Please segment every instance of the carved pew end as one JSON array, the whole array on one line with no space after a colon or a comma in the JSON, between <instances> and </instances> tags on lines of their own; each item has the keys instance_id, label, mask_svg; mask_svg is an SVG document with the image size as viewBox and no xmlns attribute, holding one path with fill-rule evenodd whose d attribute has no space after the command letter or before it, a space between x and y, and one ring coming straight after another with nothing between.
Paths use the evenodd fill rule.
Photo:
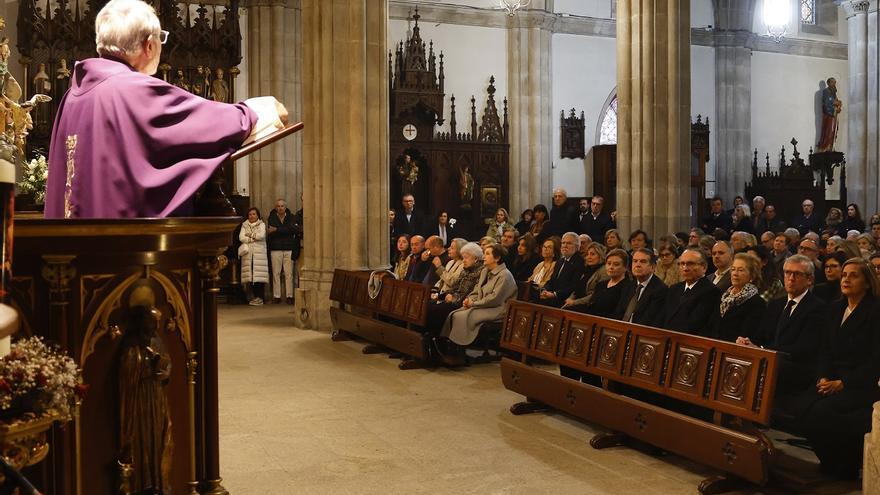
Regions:
<instances>
[{"instance_id":1,"label":"carved pew end","mask_svg":"<svg viewBox=\"0 0 880 495\"><path fill-rule=\"evenodd\" d=\"M597 433L590 441L590 445L595 449L600 450L608 448L626 445L629 443L629 437L621 432L616 432Z\"/></svg>"},{"instance_id":2,"label":"carved pew end","mask_svg":"<svg viewBox=\"0 0 880 495\"><path fill-rule=\"evenodd\" d=\"M374 354L378 354L388 352L386 348L376 344L368 344L362 349L362 353L366 355Z\"/></svg>"}]
</instances>

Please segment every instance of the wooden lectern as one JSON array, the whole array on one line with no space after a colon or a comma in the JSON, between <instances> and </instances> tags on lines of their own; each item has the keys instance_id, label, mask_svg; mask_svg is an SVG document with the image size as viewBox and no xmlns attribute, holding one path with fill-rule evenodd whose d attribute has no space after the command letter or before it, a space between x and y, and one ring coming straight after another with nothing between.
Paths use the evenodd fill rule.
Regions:
<instances>
[{"instance_id":1,"label":"wooden lectern","mask_svg":"<svg viewBox=\"0 0 880 495\"><path fill-rule=\"evenodd\" d=\"M138 492L138 482L154 473L175 494L222 494L218 441L217 278L227 259L221 254L231 243L233 229L242 221L239 217L212 216L195 218L50 220L33 218L16 218L11 304L21 313L21 335L40 335L60 345L82 367L83 381L90 387L74 422L64 427L53 427L49 459L25 473L43 493L95 495ZM145 305L153 308L155 326L148 328L132 315ZM252 151L302 128L301 122L249 147ZM133 430L162 444L144 446L144 438L130 440L125 432ZM151 460L140 454L149 449L157 453Z\"/></svg>"}]
</instances>

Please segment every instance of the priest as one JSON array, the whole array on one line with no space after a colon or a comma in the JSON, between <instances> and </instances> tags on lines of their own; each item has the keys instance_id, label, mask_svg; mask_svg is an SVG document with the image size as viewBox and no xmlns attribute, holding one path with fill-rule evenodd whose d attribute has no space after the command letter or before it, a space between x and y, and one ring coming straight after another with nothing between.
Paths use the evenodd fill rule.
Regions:
<instances>
[{"instance_id":1,"label":"priest","mask_svg":"<svg viewBox=\"0 0 880 495\"><path fill-rule=\"evenodd\" d=\"M94 218L161 217L190 214L194 195L220 165L247 140L258 134L284 125L287 119L287 110L272 97L255 98L236 104L209 101L154 77L168 32L162 30L154 8L140 0L110 0L98 14L95 23L98 58L85 59L75 65L69 89L60 102L51 138L45 214L46 218Z\"/></svg>"}]
</instances>

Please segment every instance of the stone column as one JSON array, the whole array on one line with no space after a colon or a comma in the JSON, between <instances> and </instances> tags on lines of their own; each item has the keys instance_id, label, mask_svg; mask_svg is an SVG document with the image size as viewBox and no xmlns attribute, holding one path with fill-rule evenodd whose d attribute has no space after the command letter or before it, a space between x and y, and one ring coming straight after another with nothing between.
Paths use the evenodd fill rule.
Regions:
<instances>
[{"instance_id":1,"label":"stone column","mask_svg":"<svg viewBox=\"0 0 880 495\"><path fill-rule=\"evenodd\" d=\"M880 401L873 405L872 430L866 436L864 450L863 479L863 493L868 494L873 494L880 493Z\"/></svg>"},{"instance_id":2,"label":"stone column","mask_svg":"<svg viewBox=\"0 0 880 495\"><path fill-rule=\"evenodd\" d=\"M714 39L716 48L715 53L716 116L712 131L715 138L712 154L715 158L716 174L716 194L724 199L730 206L734 197L743 194L745 182L750 179L751 147L751 49L746 47L751 31L754 7L754 2L743 2L739 0L713 0L715 26Z\"/></svg>"},{"instance_id":3,"label":"stone column","mask_svg":"<svg viewBox=\"0 0 880 495\"><path fill-rule=\"evenodd\" d=\"M551 16L546 14L554 9L552 0L538 1L531 4L528 11L522 11L508 19L508 65L510 126L509 130L510 150L510 214L517 218L520 212L539 203L549 204L552 186L552 169L553 157L552 126L555 122L553 118L551 70L552 46Z\"/></svg>"},{"instance_id":4,"label":"stone column","mask_svg":"<svg viewBox=\"0 0 880 495\"><path fill-rule=\"evenodd\" d=\"M618 224L621 232L629 232L637 227L643 228L654 238L672 232L686 230L689 223L690 112L690 0L643 0L639 2L618 2L617 7L618 151L617 160L617 196Z\"/></svg>"},{"instance_id":5,"label":"stone column","mask_svg":"<svg viewBox=\"0 0 880 495\"><path fill-rule=\"evenodd\" d=\"M388 209L389 183L387 37L388 0L334 0L303 0L303 72L309 76L303 79L303 175L305 230L301 288L297 293L295 315L299 327L329 329L329 291L334 268L365 270L388 267L389 243Z\"/></svg>"},{"instance_id":6,"label":"stone column","mask_svg":"<svg viewBox=\"0 0 880 495\"><path fill-rule=\"evenodd\" d=\"M248 91L251 96L274 96L287 107L292 123L302 119L302 83L303 77L301 0L251 0L248 4ZM249 193L252 205L267 213L274 206L274 201L280 198L287 200L290 209L295 212L299 208L302 191L302 132L267 147L251 155L249 165Z\"/></svg>"},{"instance_id":7,"label":"stone column","mask_svg":"<svg viewBox=\"0 0 880 495\"><path fill-rule=\"evenodd\" d=\"M848 201L857 203L869 215L877 210L877 182L876 163L872 164L875 170L870 170L871 166L867 161L868 141L868 108L868 8L871 3L867 0L853 0L843 2L848 21L848 37L849 82L848 101L844 101L843 111L847 116L848 130L848 141L846 150Z\"/></svg>"}]
</instances>

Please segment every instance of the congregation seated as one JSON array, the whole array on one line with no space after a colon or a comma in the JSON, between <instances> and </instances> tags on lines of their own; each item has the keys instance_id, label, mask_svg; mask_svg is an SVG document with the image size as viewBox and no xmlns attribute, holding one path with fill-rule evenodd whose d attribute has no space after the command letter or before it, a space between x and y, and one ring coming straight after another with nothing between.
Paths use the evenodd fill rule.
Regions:
<instances>
[{"instance_id":1,"label":"congregation seated","mask_svg":"<svg viewBox=\"0 0 880 495\"><path fill-rule=\"evenodd\" d=\"M461 243L462 247L454 247L460 239L455 239L449 249L454 250L459 258L458 264L459 268L455 277L448 284L444 281L442 287L436 295L432 294L432 300L428 305L428 313L426 329L429 333L439 331L443 323L451 312L462 307L463 301L474 289L479 279L482 263L483 252L477 243ZM450 274L447 270L444 275Z\"/></svg>"},{"instance_id":2,"label":"congregation seated","mask_svg":"<svg viewBox=\"0 0 880 495\"><path fill-rule=\"evenodd\" d=\"M541 260L537 263L527 281L532 289L537 293L543 289L554 273L555 264L560 252L560 243L558 238L552 237L543 242L541 248Z\"/></svg>"},{"instance_id":3,"label":"congregation seated","mask_svg":"<svg viewBox=\"0 0 880 495\"><path fill-rule=\"evenodd\" d=\"M731 274L730 272L734 255L734 251L730 244L725 241L719 241L714 244L711 252L712 260L715 270L712 275L712 282L723 292L727 290L731 285Z\"/></svg>"},{"instance_id":4,"label":"congregation seated","mask_svg":"<svg viewBox=\"0 0 880 495\"><path fill-rule=\"evenodd\" d=\"M732 218L724 212L723 201L720 197L714 197L710 202L711 211L707 216L703 218L700 225L702 232L712 232L717 229L721 229L727 232L732 232Z\"/></svg>"},{"instance_id":5,"label":"congregation seated","mask_svg":"<svg viewBox=\"0 0 880 495\"><path fill-rule=\"evenodd\" d=\"M811 378L815 373L815 364L826 321L826 303L810 291L814 280L814 266L809 259L801 255L794 255L784 263L784 285L786 297L773 300L767 305L760 322L753 330L738 337L735 342L745 345L757 345L783 353L777 384L777 397L785 397L802 391L812 384Z\"/></svg>"},{"instance_id":6,"label":"congregation seated","mask_svg":"<svg viewBox=\"0 0 880 495\"><path fill-rule=\"evenodd\" d=\"M616 224L609 214L603 211L605 200L603 196L595 194L587 204L587 199L581 200L581 210L577 220L577 232L581 234L587 234L592 239L603 239L607 231L611 229L616 228Z\"/></svg>"},{"instance_id":7,"label":"congregation seated","mask_svg":"<svg viewBox=\"0 0 880 495\"><path fill-rule=\"evenodd\" d=\"M617 229L612 228L607 231L604 237L604 243L606 248L609 252L614 249L623 249L624 247L621 235Z\"/></svg>"},{"instance_id":8,"label":"congregation seated","mask_svg":"<svg viewBox=\"0 0 880 495\"><path fill-rule=\"evenodd\" d=\"M745 232L750 234L754 234L754 223L751 217L751 212L749 206L745 204L739 204L734 209L733 221L731 225L731 232Z\"/></svg>"},{"instance_id":9,"label":"congregation seated","mask_svg":"<svg viewBox=\"0 0 880 495\"><path fill-rule=\"evenodd\" d=\"M503 261L508 268L512 273L514 263L517 256L517 248L519 236L515 228L509 226L504 228L499 244L502 246L507 254Z\"/></svg>"},{"instance_id":10,"label":"congregation seated","mask_svg":"<svg viewBox=\"0 0 880 495\"><path fill-rule=\"evenodd\" d=\"M449 260L449 256L443 242L439 236L433 235L428 238L425 242L425 249L422 253L421 259L424 270L424 275L421 279L414 276L410 280L430 287L435 285L439 279L436 269L437 266L445 266Z\"/></svg>"},{"instance_id":11,"label":"congregation seated","mask_svg":"<svg viewBox=\"0 0 880 495\"><path fill-rule=\"evenodd\" d=\"M428 234L438 236L443 242L444 246L448 248L456 233L455 227L449 223L449 215L447 211L441 210L436 217L436 224L429 230Z\"/></svg>"},{"instance_id":12,"label":"congregation seated","mask_svg":"<svg viewBox=\"0 0 880 495\"><path fill-rule=\"evenodd\" d=\"M709 334L714 338L735 343L738 337L748 334L758 326L766 306L757 286L761 276L758 260L746 253L737 253L729 270L730 285L722 294L719 306L713 314L710 322L711 330Z\"/></svg>"},{"instance_id":13,"label":"congregation seated","mask_svg":"<svg viewBox=\"0 0 880 495\"><path fill-rule=\"evenodd\" d=\"M392 260L392 269L397 279L402 280L406 279L411 258L410 239L409 235L405 234L400 234L396 240L396 253Z\"/></svg>"},{"instance_id":14,"label":"congregation seated","mask_svg":"<svg viewBox=\"0 0 880 495\"><path fill-rule=\"evenodd\" d=\"M617 311L617 307L622 294L632 283L627 277L628 254L622 249L614 249L608 253L605 259L605 270L609 278L598 283L591 294L578 297L576 292L569 296L563 304L562 308L603 317L619 319L621 315Z\"/></svg>"},{"instance_id":15,"label":"congregation seated","mask_svg":"<svg viewBox=\"0 0 880 495\"><path fill-rule=\"evenodd\" d=\"M578 254L578 235L572 232L567 232L562 236L560 246L560 255L555 265L553 274L547 283L540 291L531 294L532 302L548 306L559 307L582 285L585 268L584 261Z\"/></svg>"},{"instance_id":16,"label":"congregation seated","mask_svg":"<svg viewBox=\"0 0 880 495\"><path fill-rule=\"evenodd\" d=\"M490 245L483 250L483 264L477 284L462 302L462 307L451 312L445 321L440 332L442 339L438 339L437 349L448 358L463 359L464 347L469 345L476 339L481 325L485 323L502 321L506 313L507 302L517 295L517 286L513 276L502 261L506 253L500 245Z\"/></svg>"},{"instance_id":17,"label":"congregation seated","mask_svg":"<svg viewBox=\"0 0 880 495\"><path fill-rule=\"evenodd\" d=\"M512 263L509 267L517 282L527 282L532 275L536 267L541 261L537 253L535 238L530 234L526 234L518 240L516 247L515 256Z\"/></svg>"},{"instance_id":18,"label":"congregation seated","mask_svg":"<svg viewBox=\"0 0 880 495\"><path fill-rule=\"evenodd\" d=\"M677 263L678 259L678 249L676 245L672 244L662 244L658 250L658 258L655 270L655 276L659 278L667 287L677 284L680 280L680 275Z\"/></svg>"},{"instance_id":19,"label":"congregation seated","mask_svg":"<svg viewBox=\"0 0 880 495\"><path fill-rule=\"evenodd\" d=\"M496 212L493 222L489 226L485 234L485 237L491 237L496 243L500 243L504 231L509 228L515 230L514 225L510 222L509 215L506 209L500 207Z\"/></svg>"},{"instance_id":20,"label":"congregation seated","mask_svg":"<svg viewBox=\"0 0 880 495\"><path fill-rule=\"evenodd\" d=\"M842 300L832 305L819 356L815 384L800 395L794 403L798 427L806 436L820 461L823 471L843 479L856 479L862 463L864 435L870 431L872 404L880 399L880 334L876 327L880 309L880 284L866 260L854 258L844 263L841 285Z\"/></svg>"},{"instance_id":21,"label":"congregation seated","mask_svg":"<svg viewBox=\"0 0 880 495\"><path fill-rule=\"evenodd\" d=\"M514 225L520 235L528 233L533 221L534 214L532 209L525 209L521 214L520 221Z\"/></svg>"},{"instance_id":22,"label":"congregation seated","mask_svg":"<svg viewBox=\"0 0 880 495\"><path fill-rule=\"evenodd\" d=\"M829 303L833 303L841 299L840 280L842 273L842 268L844 264L848 259L845 253L841 251L836 251L829 254L826 258L823 264L823 269L825 276L825 281L816 285L812 292L821 299Z\"/></svg>"},{"instance_id":23,"label":"congregation seated","mask_svg":"<svg viewBox=\"0 0 880 495\"><path fill-rule=\"evenodd\" d=\"M409 261L404 280L419 283L421 283L428 274L432 266L428 259L428 252L425 251L425 239L420 235L413 235L410 239L410 252Z\"/></svg>"},{"instance_id":24,"label":"congregation seated","mask_svg":"<svg viewBox=\"0 0 880 495\"><path fill-rule=\"evenodd\" d=\"M707 330L707 323L719 304L721 292L712 282L705 277L707 266L706 258L699 249L688 248L681 255L679 259L679 266L682 282L670 287L667 294L663 328L696 335L705 334Z\"/></svg>"},{"instance_id":25,"label":"congregation seated","mask_svg":"<svg viewBox=\"0 0 880 495\"><path fill-rule=\"evenodd\" d=\"M634 281L622 288L615 314L619 315L619 319L643 325L658 327L662 325L663 311L668 288L654 272L657 260L652 251L646 248L638 248L631 255L631 271Z\"/></svg>"},{"instance_id":26,"label":"congregation seated","mask_svg":"<svg viewBox=\"0 0 880 495\"><path fill-rule=\"evenodd\" d=\"M646 232L640 229L637 229L631 233L628 240L629 246L627 253L631 254L638 249L643 248L651 248L651 242Z\"/></svg>"},{"instance_id":27,"label":"congregation seated","mask_svg":"<svg viewBox=\"0 0 880 495\"><path fill-rule=\"evenodd\" d=\"M761 275L759 280L753 283L757 286L760 294L764 301L768 302L784 295L785 291L779 273L776 268L771 259L771 252L762 245L748 247L744 252L751 255L759 262Z\"/></svg>"},{"instance_id":28,"label":"congregation seated","mask_svg":"<svg viewBox=\"0 0 880 495\"><path fill-rule=\"evenodd\" d=\"M461 238L455 238L451 240L447 249L447 254L449 259L447 263L443 264L441 256L433 258L432 262L435 274L438 279L435 285L436 289L441 293L446 292L454 285L460 274L463 268L463 260L461 254L461 248L468 243L466 240Z\"/></svg>"},{"instance_id":29,"label":"congregation seated","mask_svg":"<svg viewBox=\"0 0 880 495\"><path fill-rule=\"evenodd\" d=\"M550 232L548 228L549 212L545 205L539 204L533 208L534 215L534 219L528 231L530 233L535 237L537 242L541 243L546 239L551 236Z\"/></svg>"},{"instance_id":30,"label":"congregation seated","mask_svg":"<svg viewBox=\"0 0 880 495\"><path fill-rule=\"evenodd\" d=\"M565 233L575 229L574 222L576 218L571 208L567 203L568 196L566 190L561 188L558 188L553 191L552 198L552 205L547 224L544 228L545 232L548 236L561 236Z\"/></svg>"}]
</instances>

